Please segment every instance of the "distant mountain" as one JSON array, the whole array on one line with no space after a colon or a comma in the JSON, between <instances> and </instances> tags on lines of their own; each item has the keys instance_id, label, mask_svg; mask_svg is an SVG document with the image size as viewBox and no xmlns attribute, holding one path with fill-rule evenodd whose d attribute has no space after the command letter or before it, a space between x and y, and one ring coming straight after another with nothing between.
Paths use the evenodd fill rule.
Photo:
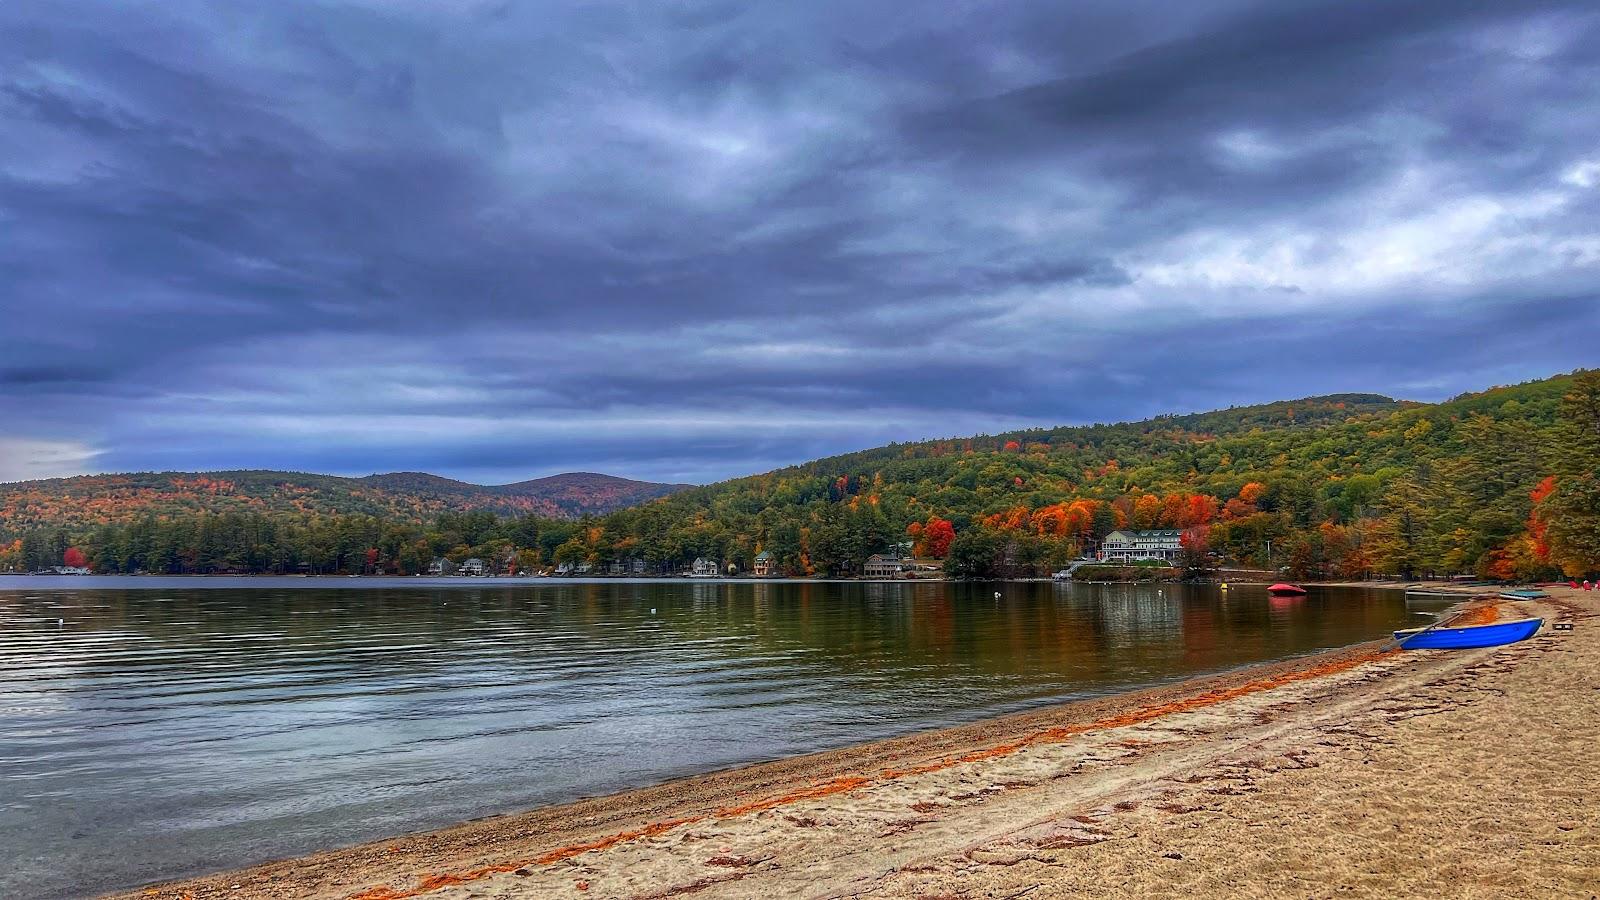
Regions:
<instances>
[{"instance_id":1,"label":"distant mountain","mask_svg":"<svg viewBox=\"0 0 1600 900\"><path fill-rule=\"evenodd\" d=\"M535 514L557 519L609 513L684 489L692 485L651 483L595 473L569 473L503 485L478 485L420 472L383 473L358 478L280 471L244 470L195 473L167 472L84 476L0 484L0 538L42 527L68 527L129 522L151 516L166 518L233 512L305 514L363 514L419 522L446 511L488 510L503 515Z\"/></svg>"}]
</instances>

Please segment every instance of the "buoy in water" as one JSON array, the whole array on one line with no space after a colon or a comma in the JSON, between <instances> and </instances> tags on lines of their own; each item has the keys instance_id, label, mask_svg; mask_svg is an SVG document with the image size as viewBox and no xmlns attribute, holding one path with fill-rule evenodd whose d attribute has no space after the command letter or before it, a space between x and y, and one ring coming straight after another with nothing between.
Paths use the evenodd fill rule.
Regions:
<instances>
[{"instance_id":1,"label":"buoy in water","mask_svg":"<svg viewBox=\"0 0 1600 900\"><path fill-rule=\"evenodd\" d=\"M994 594L994 599L998 600L1002 598L1001 592L997 591Z\"/></svg>"}]
</instances>

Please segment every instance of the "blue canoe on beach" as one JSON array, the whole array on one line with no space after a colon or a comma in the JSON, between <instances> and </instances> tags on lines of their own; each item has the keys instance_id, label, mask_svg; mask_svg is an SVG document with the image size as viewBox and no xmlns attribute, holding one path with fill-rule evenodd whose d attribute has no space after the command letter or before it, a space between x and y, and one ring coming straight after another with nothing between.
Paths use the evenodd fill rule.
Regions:
<instances>
[{"instance_id":1,"label":"blue canoe on beach","mask_svg":"<svg viewBox=\"0 0 1600 900\"><path fill-rule=\"evenodd\" d=\"M1437 627L1429 629L1416 629L1394 632L1394 638L1403 649L1462 649L1488 647L1514 643L1531 637L1543 623L1541 617L1482 625L1458 627Z\"/></svg>"}]
</instances>

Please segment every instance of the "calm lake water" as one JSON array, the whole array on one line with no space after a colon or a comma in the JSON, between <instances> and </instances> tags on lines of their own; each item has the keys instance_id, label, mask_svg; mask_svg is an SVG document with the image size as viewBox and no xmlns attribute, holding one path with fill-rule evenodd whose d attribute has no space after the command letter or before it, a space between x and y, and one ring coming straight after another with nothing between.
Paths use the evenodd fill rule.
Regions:
<instances>
[{"instance_id":1,"label":"calm lake water","mask_svg":"<svg viewBox=\"0 0 1600 900\"><path fill-rule=\"evenodd\" d=\"M1259 586L1232 589L1031 584L948 584L422 581L418 579L310 579L0 578L0 897L69 897L204 872L657 782L667 778L957 723L1068 699L1103 694L1370 639L1418 619L1398 592L1320 588L1301 601L1272 601Z\"/></svg>"}]
</instances>

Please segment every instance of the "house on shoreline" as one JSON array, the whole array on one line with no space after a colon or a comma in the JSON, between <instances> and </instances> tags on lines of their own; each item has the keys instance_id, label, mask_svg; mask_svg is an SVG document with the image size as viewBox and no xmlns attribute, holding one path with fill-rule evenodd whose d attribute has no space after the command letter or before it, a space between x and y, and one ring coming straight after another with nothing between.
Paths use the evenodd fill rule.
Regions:
<instances>
[{"instance_id":1,"label":"house on shoreline","mask_svg":"<svg viewBox=\"0 0 1600 900\"><path fill-rule=\"evenodd\" d=\"M638 577L645 576L648 572L647 562L641 558L632 557L612 561L607 567L606 574L613 576Z\"/></svg>"},{"instance_id":2,"label":"house on shoreline","mask_svg":"<svg viewBox=\"0 0 1600 900\"><path fill-rule=\"evenodd\" d=\"M1095 556L1097 560L1103 562L1127 562L1153 560L1170 562L1176 560L1181 552L1181 531L1174 529L1146 530L1126 530L1120 529L1107 534Z\"/></svg>"},{"instance_id":3,"label":"house on shoreline","mask_svg":"<svg viewBox=\"0 0 1600 900\"><path fill-rule=\"evenodd\" d=\"M753 574L757 577L774 577L782 574L781 567L775 555L768 551L764 550L755 557L753 568Z\"/></svg>"},{"instance_id":4,"label":"house on shoreline","mask_svg":"<svg viewBox=\"0 0 1600 900\"><path fill-rule=\"evenodd\" d=\"M868 578L898 578L902 571L902 563L898 558L884 554L872 554L864 563L862 567L862 576Z\"/></svg>"}]
</instances>

